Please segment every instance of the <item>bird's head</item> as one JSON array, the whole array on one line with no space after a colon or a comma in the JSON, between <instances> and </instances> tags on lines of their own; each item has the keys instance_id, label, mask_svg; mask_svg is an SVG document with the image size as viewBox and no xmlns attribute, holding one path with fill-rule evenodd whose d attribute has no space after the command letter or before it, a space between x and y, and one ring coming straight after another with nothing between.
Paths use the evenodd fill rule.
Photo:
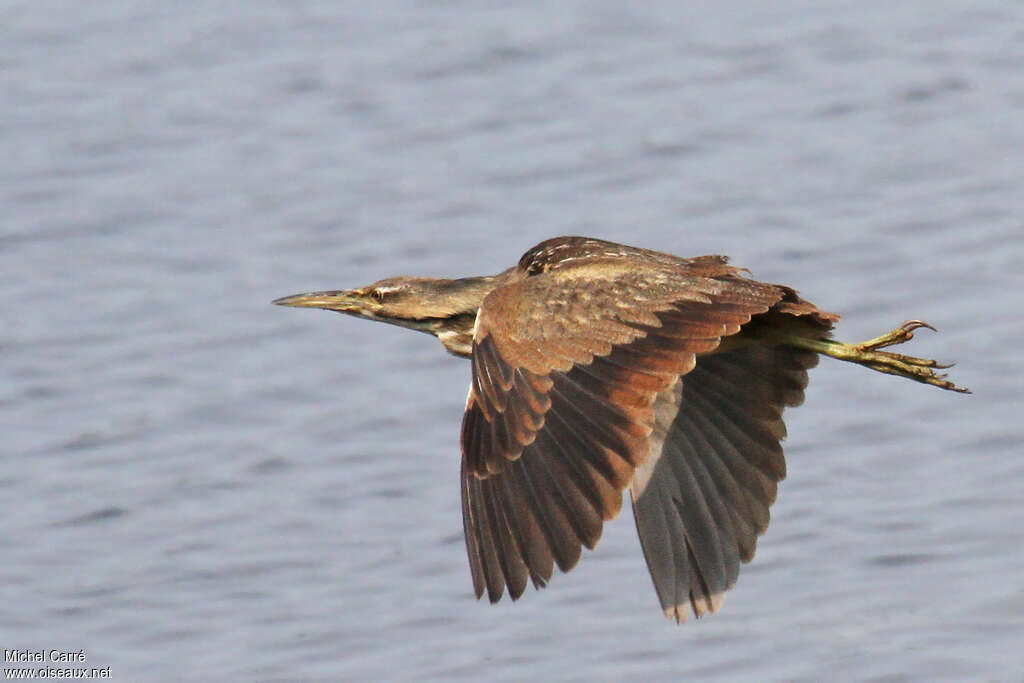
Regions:
<instances>
[{"instance_id":1,"label":"bird's head","mask_svg":"<svg viewBox=\"0 0 1024 683\"><path fill-rule=\"evenodd\" d=\"M412 277L396 277L384 279L364 287L348 290L324 291L293 295L274 300L274 304L286 306L320 308L401 326L435 335L451 353L462 356L470 356L473 329L478 309L484 297L494 286L492 277L480 277L449 280Z\"/></svg>"}]
</instances>

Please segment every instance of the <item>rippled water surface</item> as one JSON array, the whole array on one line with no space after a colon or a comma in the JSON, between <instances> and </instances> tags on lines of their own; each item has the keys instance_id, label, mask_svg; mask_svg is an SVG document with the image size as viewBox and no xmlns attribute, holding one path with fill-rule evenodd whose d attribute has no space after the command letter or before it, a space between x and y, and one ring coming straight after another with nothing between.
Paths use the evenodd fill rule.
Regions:
<instances>
[{"instance_id":1,"label":"rippled water surface","mask_svg":"<svg viewBox=\"0 0 1024 683\"><path fill-rule=\"evenodd\" d=\"M520 680L1019 679L1024 665L1024 426L1021 419L1024 253L1024 7L1004 2L722 3L639 11L618 2L569 3L91 2L15 2L0 6L0 506L0 642L3 648L84 650L88 666L109 667L116 680ZM386 275L487 275L509 266L532 244L557 234L587 234L686 255L726 253L760 279L790 283L824 308L844 314L838 335L855 342L917 316L941 328L914 341L914 353L959 361L954 375L976 393L963 397L830 361L816 369L805 406L789 414L788 468L769 530L719 614L678 627L661 618L627 510L573 572L515 603L491 607L473 600L461 536L457 437L470 366L424 335L320 312L275 309L269 300L299 291L361 285Z\"/></svg>"}]
</instances>

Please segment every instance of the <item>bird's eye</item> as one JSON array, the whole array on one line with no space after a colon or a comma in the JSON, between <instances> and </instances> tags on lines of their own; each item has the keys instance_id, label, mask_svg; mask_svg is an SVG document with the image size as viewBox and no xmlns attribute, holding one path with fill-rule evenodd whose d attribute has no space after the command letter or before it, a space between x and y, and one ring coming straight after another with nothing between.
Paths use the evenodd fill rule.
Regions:
<instances>
[{"instance_id":1,"label":"bird's eye","mask_svg":"<svg viewBox=\"0 0 1024 683\"><path fill-rule=\"evenodd\" d=\"M375 289L370 293L373 297L378 303L382 303L384 299L384 292L379 289Z\"/></svg>"}]
</instances>

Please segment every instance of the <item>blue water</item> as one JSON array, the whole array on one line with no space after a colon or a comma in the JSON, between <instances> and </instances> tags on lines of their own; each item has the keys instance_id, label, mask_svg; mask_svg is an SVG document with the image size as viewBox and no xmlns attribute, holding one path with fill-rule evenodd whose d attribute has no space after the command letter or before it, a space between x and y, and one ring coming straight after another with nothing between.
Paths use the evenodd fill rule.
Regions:
<instances>
[{"instance_id":1,"label":"blue water","mask_svg":"<svg viewBox=\"0 0 1024 683\"><path fill-rule=\"evenodd\" d=\"M0 7L0 546L0 648L84 650L86 666L109 667L115 680L823 680L1020 680L1024 669L1024 425L1021 421L1024 249L1024 6L1002 2L724 3L636 10L617 2L571 3L99 2L12 0ZM830 361L815 370L805 406L789 413L788 463L771 527L719 614L677 628L661 617L627 510L575 570L516 603L492 607L473 600L461 536L458 432L470 367L427 336L325 313L274 308L270 299L300 291L361 285L391 274L477 275L506 269L531 245L557 234L585 234L686 255L726 253L760 279L791 284L822 307L845 315L837 336L856 342L911 318L926 319L942 333L920 333L908 352L959 361L954 377L976 393L964 397Z\"/></svg>"}]
</instances>

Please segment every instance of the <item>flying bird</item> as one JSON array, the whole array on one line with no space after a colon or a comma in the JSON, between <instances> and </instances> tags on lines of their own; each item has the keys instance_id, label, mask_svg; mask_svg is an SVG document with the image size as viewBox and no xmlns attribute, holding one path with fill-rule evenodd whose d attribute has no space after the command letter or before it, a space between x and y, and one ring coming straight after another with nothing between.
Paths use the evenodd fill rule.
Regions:
<instances>
[{"instance_id":1,"label":"flying bird","mask_svg":"<svg viewBox=\"0 0 1024 683\"><path fill-rule=\"evenodd\" d=\"M908 341L925 323L914 319L874 339L850 345L829 336L839 316L819 309L786 286L754 281L720 255L686 258L586 237L555 237L528 250L514 267L493 276L446 279L394 277L357 289L300 294L275 300L278 305L326 309L433 334L451 354L470 359L472 377L461 430L461 489L465 540L475 594L497 603L506 590L515 601L530 582L539 589L551 579L554 566L567 573L579 561L582 547L595 548L605 523L619 513L625 489L629 490L641 546L664 614L677 622L720 609L724 595L737 581L740 565L753 559L758 536L766 530L779 481L785 476L783 409L802 404L809 371L821 354L952 391L967 392L936 371L949 365L881 350Z\"/></svg>"}]
</instances>

